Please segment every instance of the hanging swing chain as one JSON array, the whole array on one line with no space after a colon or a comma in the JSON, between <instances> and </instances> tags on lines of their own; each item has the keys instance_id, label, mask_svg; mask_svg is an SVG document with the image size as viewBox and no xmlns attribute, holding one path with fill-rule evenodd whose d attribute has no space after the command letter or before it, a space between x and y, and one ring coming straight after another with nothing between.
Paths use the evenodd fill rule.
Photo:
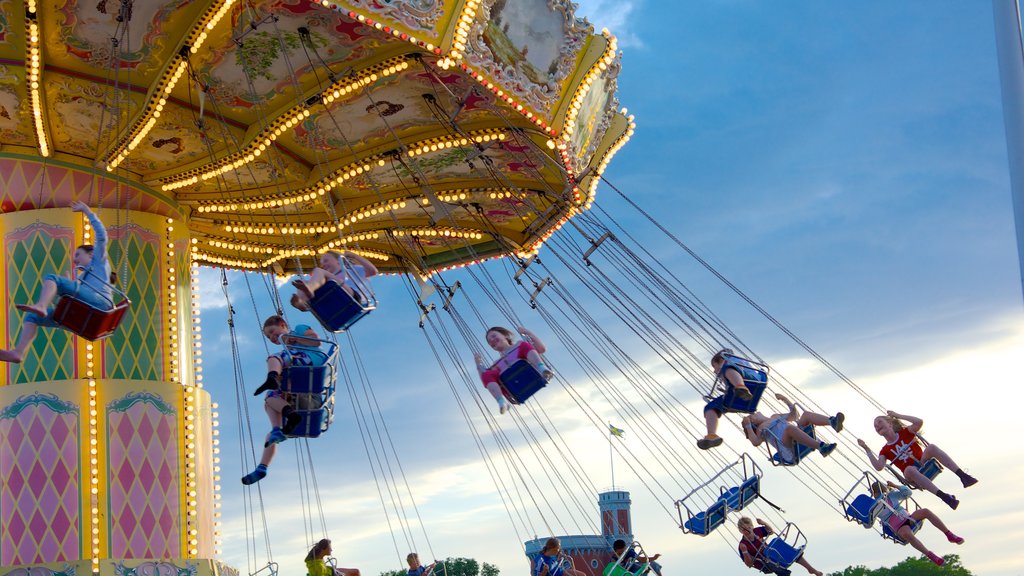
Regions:
<instances>
[{"instance_id":1,"label":"hanging swing chain","mask_svg":"<svg viewBox=\"0 0 1024 576\"><path fill-rule=\"evenodd\" d=\"M252 422L244 400L246 396L240 352L238 348L234 309L230 299L229 285L226 270L221 268L221 284L226 303L227 319L233 364L235 384L236 409L241 436L248 439L249 449L249 456L246 455L243 442L239 443L240 460L245 469L250 459L253 463L257 462L255 447L253 440ZM266 553L269 562L273 561L268 525L261 487L257 483L256 490L263 530ZM250 518L250 514L255 514L250 506L245 519L247 530L247 554L249 549L249 543L252 542L252 555L251 564L255 565L256 548L255 525L252 526L252 533L248 534ZM251 491L245 491L246 498L252 498Z\"/></svg>"},{"instance_id":2,"label":"hanging swing chain","mask_svg":"<svg viewBox=\"0 0 1024 576\"><path fill-rule=\"evenodd\" d=\"M830 479L829 475L820 475L820 474L816 476L818 481L824 488L829 489L826 479ZM625 293L625 289L617 288L610 291L613 293ZM808 474L815 475L815 472L808 471ZM618 309L614 306L608 305L614 309ZM823 500L824 502L829 503L827 500ZM835 494L834 490L829 490L831 491ZM814 466L818 466L815 462Z\"/></svg>"},{"instance_id":3,"label":"hanging swing chain","mask_svg":"<svg viewBox=\"0 0 1024 576\"><path fill-rule=\"evenodd\" d=\"M830 362L768 312L697 254L677 237L663 226L619 189L602 176L601 180L610 187L631 206L706 269L795 342L820 362L834 374L854 389L866 400L878 409L884 412L884 406L873 398Z\"/></svg>"},{"instance_id":4,"label":"hanging swing chain","mask_svg":"<svg viewBox=\"0 0 1024 576\"><path fill-rule=\"evenodd\" d=\"M384 423L378 430L378 437L386 438L391 454L395 455L396 465L417 519L423 532L428 549L433 553L433 549L421 515L412 490L407 478L389 429ZM355 360L358 373L363 384L363 394L372 404L375 420L382 412L373 387L368 385L369 378L355 339L349 331L348 336L350 350Z\"/></svg>"}]
</instances>

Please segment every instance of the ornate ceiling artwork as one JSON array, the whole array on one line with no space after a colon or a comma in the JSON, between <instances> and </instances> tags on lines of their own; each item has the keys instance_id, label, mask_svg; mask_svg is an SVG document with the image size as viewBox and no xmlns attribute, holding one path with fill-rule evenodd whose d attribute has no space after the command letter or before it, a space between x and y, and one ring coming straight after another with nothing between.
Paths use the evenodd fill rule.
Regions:
<instances>
[{"instance_id":1,"label":"ornate ceiling artwork","mask_svg":"<svg viewBox=\"0 0 1024 576\"><path fill-rule=\"evenodd\" d=\"M285 272L308 267L320 250L345 247L373 259L383 271L423 273L501 255L532 253L567 219L590 205L602 169L634 129L615 97L619 60L614 37L575 17L570 0L163 0L59 0L46 4L0 0L0 156L93 169L132 183L131 191L177 204L192 233L194 257L212 265Z\"/></svg>"}]
</instances>

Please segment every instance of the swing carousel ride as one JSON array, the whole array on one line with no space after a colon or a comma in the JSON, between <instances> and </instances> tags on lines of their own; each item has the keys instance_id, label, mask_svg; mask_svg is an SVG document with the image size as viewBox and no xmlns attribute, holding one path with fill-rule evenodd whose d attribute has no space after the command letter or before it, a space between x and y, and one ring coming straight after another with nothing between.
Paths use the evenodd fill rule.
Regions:
<instances>
[{"instance_id":1,"label":"swing carousel ride","mask_svg":"<svg viewBox=\"0 0 1024 576\"><path fill-rule=\"evenodd\" d=\"M229 569L212 560L218 550L220 453L216 436L217 406L203 388L197 265L286 273L309 270L325 249L346 248L372 261L382 272L425 274L510 253L529 256L569 218L589 207L602 170L633 129L614 96L619 64L614 37L577 18L568 0L346 1L271 0L65 1L49 3L0 1L0 187L2 191L6 345L10 349L20 330L21 314L12 303L32 301L44 273L68 271L72 247L93 240L90 226L67 208L77 199L93 207L110 232L110 259L132 307L110 338L90 341L61 330L43 330L19 363L0 368L6 386L0 389L0 565L3 573L110 574L147 569L212 572Z\"/></svg>"},{"instance_id":2,"label":"swing carousel ride","mask_svg":"<svg viewBox=\"0 0 1024 576\"><path fill-rule=\"evenodd\" d=\"M765 546L765 561L783 570L798 558L807 539L767 497L771 467L783 467L839 518L871 528L875 521L858 496L867 478L855 442L836 425L808 429L808 442L840 447L830 459L800 449L788 456L769 440L761 450L733 444L702 451L694 443L707 434L701 399L725 392L722 413L787 412L791 398L801 411L832 415L747 346L670 268L594 197L601 181L653 228L732 290L881 414L884 407L736 288L601 174L632 133L633 122L614 97L619 66L615 37L576 17L569 0L199 1L0 2L0 166L6 349L18 338L22 316L13 304L33 301L44 273L70 270L72 246L93 241L94 230L68 208L76 199L93 207L109 231L109 257L130 308L104 331L43 329L18 363L0 368L0 576L238 573L220 562L220 484L252 470L263 436L249 424L233 304L227 305L240 438L249 438L239 466L222 461L218 430L221 409L204 386L198 266L247 271L264 277L278 312L275 277L308 273L326 250L348 250L401 279L416 304L424 345L440 365L439 388L447 384L525 554L536 558L545 542L537 534L568 534L565 551L580 572L599 575L615 539L647 557L631 531L628 491L600 491L558 428L567 414L607 436L611 419L628 425L633 446L611 437L610 447L687 538L716 537L735 553L736 537L719 528L736 511L769 519L781 532ZM291 438L327 433L335 404L348 404L363 441L396 547L400 531L413 550L424 525L394 442L381 421L380 406L350 330L319 376L312 410L322 410L322 425ZM508 326L530 326L579 369L530 367L519 391L504 389L512 410L496 409L465 360L471 351L488 357L480 337L498 317ZM282 466L244 492L247 573L277 576L268 524L260 486L290 473ZM305 526L313 527L318 492L307 440L296 440ZM745 398L710 372L707 359L726 347L737 351L724 355L756 396ZM306 533L307 546L329 531L320 507L319 531ZM723 417L723 429L740 423Z\"/></svg>"}]
</instances>

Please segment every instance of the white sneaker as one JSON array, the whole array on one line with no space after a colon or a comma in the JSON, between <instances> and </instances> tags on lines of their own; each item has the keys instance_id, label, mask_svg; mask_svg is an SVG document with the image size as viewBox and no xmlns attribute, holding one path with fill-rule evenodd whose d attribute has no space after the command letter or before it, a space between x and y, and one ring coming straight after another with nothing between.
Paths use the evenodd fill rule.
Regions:
<instances>
[{"instance_id":1,"label":"white sneaker","mask_svg":"<svg viewBox=\"0 0 1024 576\"><path fill-rule=\"evenodd\" d=\"M499 412L500 414L504 414L508 411L509 407L508 403L504 401L503 401L499 403Z\"/></svg>"}]
</instances>

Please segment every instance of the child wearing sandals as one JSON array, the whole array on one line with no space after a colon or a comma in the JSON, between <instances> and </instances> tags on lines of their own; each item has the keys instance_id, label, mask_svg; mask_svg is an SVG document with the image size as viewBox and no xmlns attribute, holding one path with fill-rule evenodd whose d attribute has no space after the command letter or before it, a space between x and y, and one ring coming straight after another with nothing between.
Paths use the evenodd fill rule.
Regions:
<instances>
[{"instance_id":1,"label":"child wearing sandals","mask_svg":"<svg viewBox=\"0 0 1024 576\"><path fill-rule=\"evenodd\" d=\"M309 280L296 279L291 283L297 288L297 292L291 297L290 303L296 308L303 311L309 311L309 303L317 290L329 281L338 282L349 295L361 302L366 302L366 296L361 293L365 280L376 275L379 271L369 260L350 251L343 254L332 250L324 253L320 259L320 266L312 270ZM344 261L348 260L348 266Z\"/></svg>"},{"instance_id":2,"label":"child wearing sandals","mask_svg":"<svg viewBox=\"0 0 1024 576\"><path fill-rule=\"evenodd\" d=\"M327 355L321 350L317 333L307 325L297 325L294 330L289 330L289 326L283 317L275 315L265 321L263 330L265 337L273 343L284 345L284 350L267 358L267 379L255 392L254 397L266 391L264 408L272 427L266 438L260 462L254 470L242 478L243 485L250 485L263 479L267 474L267 469L276 454L276 445L286 440L288 435L300 422L301 418L292 405L288 394L280 391L280 378L284 371L285 366L300 365L321 365L327 360Z\"/></svg>"},{"instance_id":3,"label":"child wearing sandals","mask_svg":"<svg viewBox=\"0 0 1024 576\"><path fill-rule=\"evenodd\" d=\"M928 520L946 535L948 541L957 545L963 544L964 539L951 532L943 522L932 512L925 508L921 508L912 513L908 513L900 504L912 496L912 489L888 481L886 487L879 482L873 482L871 488L872 495L877 501L875 513L880 522L890 528L891 532L923 554L938 566L944 566L945 560L928 549L916 536L914 530L919 523Z\"/></svg>"}]
</instances>

